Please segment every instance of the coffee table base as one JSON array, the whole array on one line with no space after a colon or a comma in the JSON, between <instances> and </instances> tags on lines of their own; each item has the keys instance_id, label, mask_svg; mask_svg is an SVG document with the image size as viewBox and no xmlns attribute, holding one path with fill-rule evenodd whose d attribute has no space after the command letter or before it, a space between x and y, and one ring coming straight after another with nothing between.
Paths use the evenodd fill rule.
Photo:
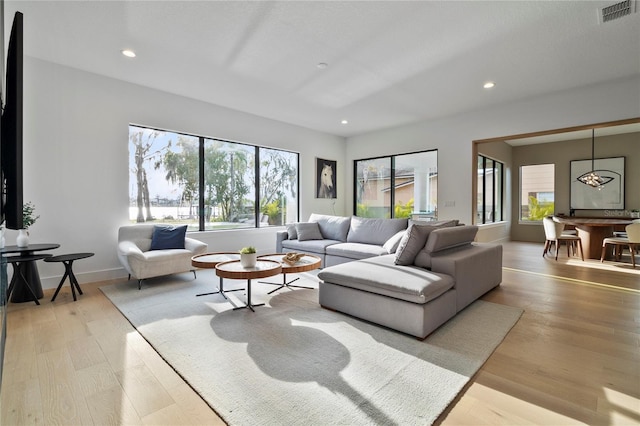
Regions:
<instances>
[{"instance_id":1,"label":"coffee table base","mask_svg":"<svg viewBox=\"0 0 640 426\"><path fill-rule=\"evenodd\" d=\"M234 312L236 310L248 308L249 309L253 312L255 312L254 307L264 306L265 304L266 303L256 304L252 304L251 301L251 279L247 279L247 301L245 305L244 306L236 307L233 308Z\"/></svg>"},{"instance_id":2,"label":"coffee table base","mask_svg":"<svg viewBox=\"0 0 640 426\"><path fill-rule=\"evenodd\" d=\"M197 297L216 294L220 294L226 299L228 299L225 293L226 292L231 292L244 290L244 288L233 289L229 290L224 290L223 285L223 279L224 278L220 277L220 284L218 288L218 291L204 293L198 294L195 296Z\"/></svg>"},{"instance_id":3,"label":"coffee table base","mask_svg":"<svg viewBox=\"0 0 640 426\"><path fill-rule=\"evenodd\" d=\"M274 285L278 286L279 287L267 293L268 294L270 294L281 289L285 287L290 288L296 288L313 289L313 287L302 286L292 285L290 284L292 283L300 279L299 278L299 277L289 281L286 280L286 273L283 273L283 281L280 283L264 281L259 281L259 283Z\"/></svg>"}]
</instances>

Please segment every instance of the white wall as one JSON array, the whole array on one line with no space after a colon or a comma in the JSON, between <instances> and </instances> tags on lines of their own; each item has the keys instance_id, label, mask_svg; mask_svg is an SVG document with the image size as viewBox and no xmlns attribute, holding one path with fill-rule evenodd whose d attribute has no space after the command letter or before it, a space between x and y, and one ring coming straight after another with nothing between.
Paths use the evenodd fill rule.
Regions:
<instances>
[{"instance_id":1,"label":"white wall","mask_svg":"<svg viewBox=\"0 0 640 426\"><path fill-rule=\"evenodd\" d=\"M472 205L476 197L471 192L472 173L475 173L475 160L472 156L472 141L482 139L610 121L640 117L640 76L634 76L605 83L561 92L513 103L399 127L353 137L347 139L346 163L351 163L356 159L438 148L438 218L443 219L459 219L466 223L472 223ZM353 191L353 169L347 167L347 214L352 214L352 204L349 200Z\"/></svg>"},{"instance_id":2,"label":"white wall","mask_svg":"<svg viewBox=\"0 0 640 426\"><path fill-rule=\"evenodd\" d=\"M31 243L54 242L62 245L55 253L95 252L96 256L74 263L74 269L81 282L109 279L125 275L116 258L117 228L128 222L128 124L133 123L300 152L300 178L301 219L306 219L313 212L343 214L346 196L345 185L339 179L337 200L314 199L315 157L341 160L345 154L344 138L333 136L112 79L28 57L25 61L24 92L24 199L34 203L40 218L30 229ZM275 229L253 230L244 231L195 233L191 235L208 243L211 251L236 250L250 242L263 253L275 250ZM44 288L56 287L63 272L61 265L38 262ZM16 231L6 230L7 244L15 244ZM339 178L345 174L345 161L338 161Z\"/></svg>"},{"instance_id":3,"label":"white wall","mask_svg":"<svg viewBox=\"0 0 640 426\"><path fill-rule=\"evenodd\" d=\"M325 134L178 96L134 85L31 58L25 58L25 113L24 133L25 201L33 201L41 218L31 229L31 242L56 242L62 244L57 253L92 251L97 255L73 264L81 282L100 280L124 276L115 254L117 228L128 221L128 124L133 123L301 152L301 220L306 219L312 212L352 215L353 174L352 163L355 159L437 148L439 175L439 218L457 218L471 224L471 175L473 167L471 140L628 118L640 116L640 77L631 78L436 120L428 121L351 138L345 143L343 138ZM194 236L208 243L212 251L236 249L249 243L256 245L262 253L275 248L275 229L197 233ZM338 160L338 199L334 201L314 198L315 157ZM61 265L38 262L44 288L55 287L62 274ZM7 244L15 244L16 231L7 231Z\"/></svg>"}]
</instances>

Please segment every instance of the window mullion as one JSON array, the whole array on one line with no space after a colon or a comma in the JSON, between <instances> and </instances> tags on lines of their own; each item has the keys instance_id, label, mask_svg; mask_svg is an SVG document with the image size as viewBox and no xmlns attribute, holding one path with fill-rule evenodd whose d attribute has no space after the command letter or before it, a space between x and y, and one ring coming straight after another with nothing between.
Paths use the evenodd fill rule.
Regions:
<instances>
[{"instance_id":1,"label":"window mullion","mask_svg":"<svg viewBox=\"0 0 640 426\"><path fill-rule=\"evenodd\" d=\"M254 206L254 218L255 228L260 227L260 195L261 197L260 188L260 149L257 147L255 147L254 156L254 164L255 186L254 191L255 195Z\"/></svg>"}]
</instances>

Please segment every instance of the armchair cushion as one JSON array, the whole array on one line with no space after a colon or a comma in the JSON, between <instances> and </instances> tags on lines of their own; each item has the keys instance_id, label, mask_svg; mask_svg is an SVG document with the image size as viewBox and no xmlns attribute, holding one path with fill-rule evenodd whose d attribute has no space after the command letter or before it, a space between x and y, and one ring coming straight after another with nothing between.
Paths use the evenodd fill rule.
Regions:
<instances>
[{"instance_id":1,"label":"armchair cushion","mask_svg":"<svg viewBox=\"0 0 640 426\"><path fill-rule=\"evenodd\" d=\"M155 225L152 236L150 250L185 249L185 240L187 225L177 226L178 227L162 226Z\"/></svg>"}]
</instances>

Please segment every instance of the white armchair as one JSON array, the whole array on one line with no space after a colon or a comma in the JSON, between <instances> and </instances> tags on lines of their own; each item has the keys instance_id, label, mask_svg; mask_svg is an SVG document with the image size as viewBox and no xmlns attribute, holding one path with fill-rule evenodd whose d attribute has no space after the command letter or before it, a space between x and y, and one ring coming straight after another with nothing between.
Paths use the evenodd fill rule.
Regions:
<instances>
[{"instance_id":1,"label":"white armchair","mask_svg":"<svg viewBox=\"0 0 640 426\"><path fill-rule=\"evenodd\" d=\"M194 255L206 253L208 247L206 243L191 238L185 237L184 243L185 249L174 249L150 250L154 226L171 226L163 224L138 224L119 227L118 234L118 246L117 250L118 258L129 275L129 280L132 276L138 280L138 289L141 289L142 279L190 271L196 276L195 270L191 264L191 259Z\"/></svg>"}]
</instances>

